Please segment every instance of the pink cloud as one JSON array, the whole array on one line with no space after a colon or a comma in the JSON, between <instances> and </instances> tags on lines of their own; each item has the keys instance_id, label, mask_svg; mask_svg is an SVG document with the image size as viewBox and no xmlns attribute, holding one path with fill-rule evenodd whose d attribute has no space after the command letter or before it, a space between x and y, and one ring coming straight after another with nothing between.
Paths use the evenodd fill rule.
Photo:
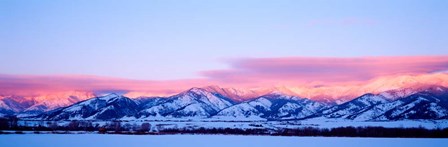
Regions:
<instances>
[{"instance_id":1,"label":"pink cloud","mask_svg":"<svg viewBox=\"0 0 448 147\"><path fill-rule=\"evenodd\" d=\"M36 96L61 94L63 96L52 96L57 98L69 95L74 91L78 92L103 93L114 92L123 93L130 97L149 96L165 96L175 94L193 87L202 87L212 85L227 87L249 89L259 89L258 92L262 93L271 90L265 90L274 87L284 86L290 89L285 91L290 94L312 98L322 97L322 93L333 97L356 96L368 92L378 92L399 87L429 84L436 84L448 86L447 74L448 64L448 56L409 56L407 57L368 57L346 58L300 57L276 58L249 58L230 61L231 69L205 71L201 73L204 77L200 79L168 80L136 80L120 78L79 75L0 75L0 95ZM402 81L414 81L408 83ZM92 96L88 94L84 97Z\"/></svg>"},{"instance_id":2,"label":"pink cloud","mask_svg":"<svg viewBox=\"0 0 448 147\"><path fill-rule=\"evenodd\" d=\"M302 57L274 58L260 58L242 59L231 62L231 68L226 70L215 70L202 72L203 75L211 79L220 81L224 83L253 84L264 84L269 83L279 85L283 85L311 83L318 83L323 84L359 81L365 81L383 76L413 74L421 74L442 71L448 69L448 56L407 56L403 57L369 57L347 58Z\"/></svg>"},{"instance_id":3,"label":"pink cloud","mask_svg":"<svg viewBox=\"0 0 448 147\"><path fill-rule=\"evenodd\" d=\"M5 95L23 95L28 96L39 95L64 91L85 91L97 93L110 92L118 92L122 93L135 92L141 92L152 96L165 95L169 95L191 87L192 86L201 86L209 84L205 80L201 79L173 80L162 81L140 80L135 80L119 78L94 76L78 75L12 75L0 75L0 94Z\"/></svg>"}]
</instances>

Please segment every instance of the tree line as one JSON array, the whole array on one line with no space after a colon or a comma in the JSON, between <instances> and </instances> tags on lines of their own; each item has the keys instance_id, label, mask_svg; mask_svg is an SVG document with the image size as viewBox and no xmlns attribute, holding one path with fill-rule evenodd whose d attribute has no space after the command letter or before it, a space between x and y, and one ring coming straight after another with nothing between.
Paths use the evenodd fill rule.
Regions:
<instances>
[{"instance_id":1,"label":"tree line","mask_svg":"<svg viewBox=\"0 0 448 147\"><path fill-rule=\"evenodd\" d=\"M261 127L257 127L249 129L237 128L205 128L201 127L197 128L165 128L159 124L154 125L150 123L146 122L139 124L124 124L120 121L112 121L108 122L103 125L95 124L90 121L70 121L68 124L60 125L55 121L50 121L34 126L22 126L17 124L18 120L13 118L0 118L0 134L4 134L9 133L4 130L14 130L14 133L24 133L21 131L34 131L34 133L41 133L42 131L46 131L56 133L70 133L74 131L78 131L93 132L101 134L122 134L145 135L181 134L213 134L236 135L260 135L283 136L313 136L336 137L400 137L423 138L448 138L448 128L442 129L427 129L422 127L414 128L396 128L374 127L348 127L326 128L307 127L295 128L288 128L270 129Z\"/></svg>"}]
</instances>

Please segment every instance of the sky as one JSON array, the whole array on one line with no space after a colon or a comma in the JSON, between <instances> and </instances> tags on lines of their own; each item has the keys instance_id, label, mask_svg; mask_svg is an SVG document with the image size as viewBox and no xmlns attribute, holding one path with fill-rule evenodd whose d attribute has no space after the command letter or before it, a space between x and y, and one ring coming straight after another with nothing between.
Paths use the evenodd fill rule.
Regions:
<instances>
[{"instance_id":1,"label":"sky","mask_svg":"<svg viewBox=\"0 0 448 147\"><path fill-rule=\"evenodd\" d=\"M32 86L57 88L48 83L54 82L81 81L78 85L99 85L97 79L101 79L106 87L101 89L110 89L113 81L121 81L120 85L131 85L136 89L158 91L157 87L168 87L181 84L185 87L214 84L232 86L245 84L260 85L292 85L315 85L352 81L367 81L385 76L442 72L448 70L448 23L448 0L398 0L394 1L380 0L340 0L336 1L322 0L309 1L301 0L248 0L244 1L232 0L221 1L191 0L174 1L170 0L124 1L81 0L77 1L66 0L49 1L2 0L0 6L0 84L4 89L18 87L30 90ZM84 86L66 86L76 90ZM141 85L135 83L146 83Z\"/></svg>"}]
</instances>

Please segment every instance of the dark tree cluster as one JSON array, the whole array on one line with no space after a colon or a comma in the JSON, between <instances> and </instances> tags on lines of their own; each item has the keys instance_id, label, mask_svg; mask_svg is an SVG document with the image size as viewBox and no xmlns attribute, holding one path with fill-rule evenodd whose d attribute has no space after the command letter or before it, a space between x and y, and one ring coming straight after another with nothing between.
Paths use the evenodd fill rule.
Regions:
<instances>
[{"instance_id":1,"label":"dark tree cluster","mask_svg":"<svg viewBox=\"0 0 448 147\"><path fill-rule=\"evenodd\" d=\"M234 135L268 135L270 134L267 129L247 129L227 128L198 128L196 129L164 129L159 131L160 134L215 134Z\"/></svg>"},{"instance_id":2,"label":"dark tree cluster","mask_svg":"<svg viewBox=\"0 0 448 147\"><path fill-rule=\"evenodd\" d=\"M338 137L396 137L419 138L448 138L448 128L444 129L428 129L420 127L421 128L395 128L373 127L341 127L329 129L324 129L308 127L309 128L288 129L284 129L272 135L289 136L315 136Z\"/></svg>"}]
</instances>

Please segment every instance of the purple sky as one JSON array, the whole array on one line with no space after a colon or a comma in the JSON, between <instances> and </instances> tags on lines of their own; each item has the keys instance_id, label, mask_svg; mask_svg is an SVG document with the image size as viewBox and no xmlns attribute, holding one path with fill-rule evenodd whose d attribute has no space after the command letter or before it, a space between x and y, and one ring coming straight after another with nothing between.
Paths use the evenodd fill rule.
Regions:
<instances>
[{"instance_id":1,"label":"purple sky","mask_svg":"<svg viewBox=\"0 0 448 147\"><path fill-rule=\"evenodd\" d=\"M423 1L411 0L388 1L384 0L360 1L343 0L339 1L292 1L288 0L272 1L213 1L197 0L175 1L72 1L68 0L56 1L45 0L39 1L6 0L0 2L0 66L0 74L15 75L87 75L106 76L142 80L171 80L205 78L210 75L200 74L211 70L232 70L234 65L226 61L259 58L308 57L343 57L448 55L448 0L427 0Z\"/></svg>"}]
</instances>

